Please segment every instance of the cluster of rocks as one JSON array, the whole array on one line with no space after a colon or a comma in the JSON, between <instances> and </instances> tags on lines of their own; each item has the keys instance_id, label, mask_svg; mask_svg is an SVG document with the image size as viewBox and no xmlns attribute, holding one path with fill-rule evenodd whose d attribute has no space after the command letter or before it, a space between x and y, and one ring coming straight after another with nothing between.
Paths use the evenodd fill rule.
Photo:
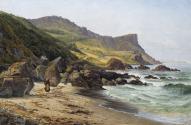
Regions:
<instances>
[{"instance_id":1,"label":"cluster of rocks","mask_svg":"<svg viewBox=\"0 0 191 125\"><path fill-rule=\"evenodd\" d=\"M174 69L168 67L164 65L160 65L156 67L152 70L155 71L181 71L177 69L176 68Z\"/></svg>"},{"instance_id":2,"label":"cluster of rocks","mask_svg":"<svg viewBox=\"0 0 191 125\"><path fill-rule=\"evenodd\" d=\"M1 74L0 81L0 97L21 97L30 93L34 85L34 80L39 81L44 81L45 85L45 91L50 91L50 86L55 87L61 82L67 84L65 83L70 83L74 86L82 87L90 89L104 89L101 87L109 85L111 86L128 84L137 85L148 85L145 83L141 82L139 77L132 75L127 74L129 73L121 74L111 71L107 71L100 68L92 65L85 61L79 61L71 62L70 64L66 64L66 61L59 57L54 60L50 62L45 59L41 60L42 61L38 65L34 65L27 61L23 61L17 62L13 64L5 71ZM111 59L108 65L110 70L114 70L118 69L118 70L130 69L134 68L131 65L125 64L119 60L115 59ZM172 69L167 67L163 65L158 65L153 71L180 71L177 69ZM150 69L148 66L140 65L135 69L146 70ZM158 79L156 76L149 75L144 78L147 79ZM4 66L1 70L5 70Z\"/></svg>"}]
</instances>

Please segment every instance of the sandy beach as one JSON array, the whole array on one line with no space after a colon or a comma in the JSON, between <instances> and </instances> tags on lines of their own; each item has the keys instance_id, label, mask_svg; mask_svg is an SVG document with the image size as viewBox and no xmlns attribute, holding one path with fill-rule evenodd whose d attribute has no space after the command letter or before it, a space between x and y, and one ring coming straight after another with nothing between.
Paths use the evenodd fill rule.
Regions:
<instances>
[{"instance_id":1,"label":"sandy beach","mask_svg":"<svg viewBox=\"0 0 191 125\"><path fill-rule=\"evenodd\" d=\"M27 96L23 98L18 98L0 99L0 107L5 110L20 117L33 120L38 124L47 125L162 125L162 123L159 123L149 120L134 116L130 114L120 112L110 109L99 105L104 103L103 98L92 97L89 95L84 97L83 94L79 94L82 90L79 88L72 87L69 85L65 85L61 84L55 88L51 88L51 92L47 93L43 90L44 84L36 84L30 96Z\"/></svg>"}]
</instances>

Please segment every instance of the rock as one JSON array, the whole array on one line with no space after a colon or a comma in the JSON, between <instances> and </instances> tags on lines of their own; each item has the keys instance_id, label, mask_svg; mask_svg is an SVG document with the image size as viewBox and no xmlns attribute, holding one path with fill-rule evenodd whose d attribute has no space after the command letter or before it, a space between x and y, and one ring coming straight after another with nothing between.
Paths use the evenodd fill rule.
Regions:
<instances>
[{"instance_id":1,"label":"rock","mask_svg":"<svg viewBox=\"0 0 191 125\"><path fill-rule=\"evenodd\" d=\"M89 88L94 89L102 89L102 85L103 86L101 78L99 73L98 73L94 70L84 70L83 74L84 72L84 76L83 76L89 87Z\"/></svg>"},{"instance_id":2,"label":"rock","mask_svg":"<svg viewBox=\"0 0 191 125\"><path fill-rule=\"evenodd\" d=\"M102 81L100 76L96 71L92 70L83 70L80 72L79 72L75 70L76 71L74 71L70 74L69 79L68 81L71 82L72 85L75 86L82 87L90 89L103 89L102 86L103 86Z\"/></svg>"},{"instance_id":3,"label":"rock","mask_svg":"<svg viewBox=\"0 0 191 125\"><path fill-rule=\"evenodd\" d=\"M3 81L0 88L0 97L22 97L26 95L26 94L28 95L34 86L33 80L32 79L34 76L32 69L29 63L27 62L21 61L23 62L17 62L11 65L5 73L3 74L2 79Z\"/></svg>"},{"instance_id":4,"label":"rock","mask_svg":"<svg viewBox=\"0 0 191 125\"><path fill-rule=\"evenodd\" d=\"M112 80L110 81L104 78L102 78L102 82L103 86L116 86L116 82Z\"/></svg>"},{"instance_id":5,"label":"rock","mask_svg":"<svg viewBox=\"0 0 191 125\"><path fill-rule=\"evenodd\" d=\"M109 60L108 63L108 67L107 65L108 69L113 70L125 70L125 68L126 68L124 63L120 60L118 59L113 58Z\"/></svg>"},{"instance_id":6,"label":"rock","mask_svg":"<svg viewBox=\"0 0 191 125\"><path fill-rule=\"evenodd\" d=\"M137 85L147 85L147 84L142 82L139 80L133 80L129 82L128 83L128 84Z\"/></svg>"},{"instance_id":7,"label":"rock","mask_svg":"<svg viewBox=\"0 0 191 125\"><path fill-rule=\"evenodd\" d=\"M45 72L45 81L49 81L50 82L50 86L55 87L60 83L61 78L60 73L62 72L62 68L64 68L64 66L60 63L62 62L62 58L60 57L57 58L51 62L50 63L48 67Z\"/></svg>"},{"instance_id":8,"label":"rock","mask_svg":"<svg viewBox=\"0 0 191 125\"><path fill-rule=\"evenodd\" d=\"M127 84L127 81L126 80L121 78L117 78L115 81L117 85L123 85Z\"/></svg>"},{"instance_id":9,"label":"rock","mask_svg":"<svg viewBox=\"0 0 191 125\"><path fill-rule=\"evenodd\" d=\"M77 71L73 71L70 75L69 78L69 82L71 82L72 86L82 87L86 88L90 88L89 87L87 83L83 78L83 77L82 73L81 73Z\"/></svg>"},{"instance_id":10,"label":"rock","mask_svg":"<svg viewBox=\"0 0 191 125\"><path fill-rule=\"evenodd\" d=\"M142 70L146 70L150 69L150 68L144 65L141 65L137 67L137 69Z\"/></svg>"},{"instance_id":11,"label":"rock","mask_svg":"<svg viewBox=\"0 0 191 125\"><path fill-rule=\"evenodd\" d=\"M22 97L29 94L33 87L34 87L34 83L32 82L30 78L26 78L14 77L10 78L12 77L7 77L6 79L5 77L0 91L0 95L1 95L0 97Z\"/></svg>"},{"instance_id":12,"label":"rock","mask_svg":"<svg viewBox=\"0 0 191 125\"><path fill-rule=\"evenodd\" d=\"M34 76L33 72L32 67L28 62L24 61L20 62L17 62L11 65L8 69L8 71L6 71L6 76L13 76L26 77L33 78Z\"/></svg>"},{"instance_id":13,"label":"rock","mask_svg":"<svg viewBox=\"0 0 191 125\"><path fill-rule=\"evenodd\" d=\"M35 76L37 80L44 81L45 79L45 72L47 68L47 66L42 65L38 65L35 70L35 74L37 74Z\"/></svg>"},{"instance_id":14,"label":"rock","mask_svg":"<svg viewBox=\"0 0 191 125\"><path fill-rule=\"evenodd\" d=\"M159 79L157 77L150 75L146 76L145 75L145 79Z\"/></svg>"},{"instance_id":15,"label":"rock","mask_svg":"<svg viewBox=\"0 0 191 125\"><path fill-rule=\"evenodd\" d=\"M177 69L172 69L164 65L160 65L156 67L152 70L155 71L181 71Z\"/></svg>"},{"instance_id":16,"label":"rock","mask_svg":"<svg viewBox=\"0 0 191 125\"><path fill-rule=\"evenodd\" d=\"M98 71L100 75L101 78L104 78L108 80L114 80L118 78L128 78L126 79L130 78L130 75L127 73L123 74L115 73L117 72L112 72L101 70L99 71Z\"/></svg>"}]
</instances>

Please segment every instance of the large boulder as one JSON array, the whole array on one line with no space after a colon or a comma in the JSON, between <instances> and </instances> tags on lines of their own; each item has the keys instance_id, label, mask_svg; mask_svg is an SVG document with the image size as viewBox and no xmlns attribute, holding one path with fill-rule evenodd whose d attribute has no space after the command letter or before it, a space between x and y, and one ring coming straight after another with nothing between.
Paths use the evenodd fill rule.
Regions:
<instances>
[{"instance_id":1,"label":"large boulder","mask_svg":"<svg viewBox=\"0 0 191 125\"><path fill-rule=\"evenodd\" d=\"M104 78L102 78L102 82L103 86L116 86L116 82L113 80L108 80Z\"/></svg>"},{"instance_id":2,"label":"large boulder","mask_svg":"<svg viewBox=\"0 0 191 125\"><path fill-rule=\"evenodd\" d=\"M77 71L73 71L70 75L68 81L69 82L73 85L72 86L82 87L86 88L90 88L89 87L87 83L83 77L83 74Z\"/></svg>"},{"instance_id":3,"label":"large boulder","mask_svg":"<svg viewBox=\"0 0 191 125\"><path fill-rule=\"evenodd\" d=\"M74 86L82 87L90 89L102 89L103 84L102 83L101 77L100 77L99 73L95 72L97 71L91 70L81 70L80 72L76 70L74 70L69 76L68 82L69 82Z\"/></svg>"},{"instance_id":4,"label":"large boulder","mask_svg":"<svg viewBox=\"0 0 191 125\"><path fill-rule=\"evenodd\" d=\"M62 71L64 67L64 65L62 63L62 59L63 58L59 57L57 58L51 62L49 63L48 67L45 72L45 76L43 77L45 77L45 81L49 81L50 82L50 86L55 87L60 83L61 78L60 74Z\"/></svg>"},{"instance_id":5,"label":"large boulder","mask_svg":"<svg viewBox=\"0 0 191 125\"><path fill-rule=\"evenodd\" d=\"M0 97L22 97L29 94L32 89L34 86L33 80L32 82L30 78L11 77L7 77L6 79L5 77L2 85L0 88Z\"/></svg>"},{"instance_id":6,"label":"large boulder","mask_svg":"<svg viewBox=\"0 0 191 125\"><path fill-rule=\"evenodd\" d=\"M33 72L32 67L28 62L23 61L21 62L17 62L13 64L9 67L7 71L5 71L1 77L2 81L0 88L0 97L20 97L25 96L25 95L30 93L30 92L34 86L33 80L32 79L34 76Z\"/></svg>"},{"instance_id":7,"label":"large boulder","mask_svg":"<svg viewBox=\"0 0 191 125\"><path fill-rule=\"evenodd\" d=\"M150 75L143 77L146 79L159 79L157 77Z\"/></svg>"},{"instance_id":8,"label":"large boulder","mask_svg":"<svg viewBox=\"0 0 191 125\"><path fill-rule=\"evenodd\" d=\"M120 60L118 59L113 58L109 60L107 66L108 64L107 68L108 66L108 69L113 70L125 70L125 68L126 68L124 63Z\"/></svg>"},{"instance_id":9,"label":"large boulder","mask_svg":"<svg viewBox=\"0 0 191 125\"><path fill-rule=\"evenodd\" d=\"M159 65L152 70L154 71L181 71L177 69L172 69L164 65Z\"/></svg>"},{"instance_id":10,"label":"large boulder","mask_svg":"<svg viewBox=\"0 0 191 125\"><path fill-rule=\"evenodd\" d=\"M84 78L86 81L89 87L89 88L98 89L102 89L103 83L102 85L102 81L99 73L98 73L94 70L85 70L83 71L84 77Z\"/></svg>"},{"instance_id":11,"label":"large boulder","mask_svg":"<svg viewBox=\"0 0 191 125\"><path fill-rule=\"evenodd\" d=\"M8 69L5 74L7 76L13 76L26 77L33 78L34 76L33 70L31 64L26 61L20 61L22 62L17 62L11 65Z\"/></svg>"}]
</instances>

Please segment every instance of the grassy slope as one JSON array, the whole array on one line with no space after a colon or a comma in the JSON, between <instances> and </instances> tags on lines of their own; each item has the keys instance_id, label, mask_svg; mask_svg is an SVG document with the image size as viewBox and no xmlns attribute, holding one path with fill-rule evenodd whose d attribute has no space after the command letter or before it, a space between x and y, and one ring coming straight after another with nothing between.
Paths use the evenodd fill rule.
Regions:
<instances>
[{"instance_id":1,"label":"grassy slope","mask_svg":"<svg viewBox=\"0 0 191 125\"><path fill-rule=\"evenodd\" d=\"M17 60L13 55L11 51L12 48L17 48L23 52L23 56L22 58L30 57L34 55L38 57L45 55L50 59L53 59L59 56L61 56L65 58L68 57L73 57L73 54L71 54L67 47L63 42L61 47L57 44L61 42L60 41L49 35L40 30L35 27L27 20L23 18L18 17L2 12L0 12L0 31L2 32L3 36L0 40L0 47L5 48L6 52L5 54L1 56L0 61L1 64L6 63L11 63Z\"/></svg>"},{"instance_id":2,"label":"grassy slope","mask_svg":"<svg viewBox=\"0 0 191 125\"><path fill-rule=\"evenodd\" d=\"M88 32L87 31L66 19L65 19L58 17L55 16L51 17L45 17L38 19L32 20L33 24L47 32L50 35L62 41L60 44L64 43L67 44L75 44L76 47L83 53L75 52L77 51L72 51L75 55L82 59L84 59L90 62L100 66L104 66L110 58L117 58L121 60L126 63L132 64L136 64L140 63L138 62L133 59L133 55L135 54L133 49L140 49L144 52L144 51L140 46L136 46L130 43L120 42L120 46L124 47L123 46L123 44L127 44L125 45L124 46L127 48L132 48L129 50L127 49L123 51L117 50L107 47L103 45L105 43L99 39L104 37L102 36L92 37L91 33L93 32L89 31L90 35L86 33ZM144 57L147 57L148 61L150 60L150 56L148 56L144 53L143 53ZM108 42L107 43L111 44L112 43ZM98 34L94 34L92 35L96 35Z\"/></svg>"}]
</instances>

